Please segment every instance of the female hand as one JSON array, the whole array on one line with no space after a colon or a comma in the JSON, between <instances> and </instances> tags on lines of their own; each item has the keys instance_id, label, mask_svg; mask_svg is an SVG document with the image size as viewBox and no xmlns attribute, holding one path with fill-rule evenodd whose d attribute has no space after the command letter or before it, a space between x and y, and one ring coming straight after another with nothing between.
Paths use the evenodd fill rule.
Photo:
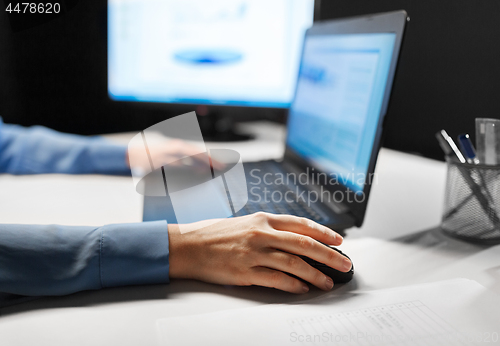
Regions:
<instances>
[{"instance_id":1,"label":"female hand","mask_svg":"<svg viewBox=\"0 0 500 346\"><path fill-rule=\"evenodd\" d=\"M179 160L187 157L196 160L201 159L200 163L202 164L206 163L203 155L199 155L206 149L179 139L173 139L159 143L155 143L148 146L148 152L147 156L143 146L137 146L129 147L127 151L126 160L128 166L133 169L141 169L147 171L152 170L151 163L153 163L154 167L159 167L168 164L182 164ZM211 163L214 169L220 169L224 168L224 164L212 159ZM182 163L185 164L184 160Z\"/></svg>"},{"instance_id":2,"label":"female hand","mask_svg":"<svg viewBox=\"0 0 500 346\"><path fill-rule=\"evenodd\" d=\"M183 226L183 234L179 230L179 225L168 225L170 244L170 278L191 278L213 283L248 286L253 285L267 286L294 293L306 293L309 289L306 284L286 274L289 273L301 278L324 290L330 290L333 286L332 280L296 255L303 255L343 272L349 271L352 265L348 258L316 241L317 240L330 245L341 245L342 237L333 231L308 219L287 215L277 215L260 212L247 216L225 219L207 226L204 221Z\"/></svg>"}]
</instances>

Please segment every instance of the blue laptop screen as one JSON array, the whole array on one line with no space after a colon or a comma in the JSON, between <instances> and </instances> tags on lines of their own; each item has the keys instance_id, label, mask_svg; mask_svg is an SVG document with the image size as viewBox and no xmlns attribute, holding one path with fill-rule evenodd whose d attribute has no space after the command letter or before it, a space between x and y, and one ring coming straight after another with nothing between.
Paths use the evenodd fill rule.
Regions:
<instances>
[{"instance_id":1,"label":"blue laptop screen","mask_svg":"<svg viewBox=\"0 0 500 346\"><path fill-rule=\"evenodd\" d=\"M314 35L306 38L295 98L290 111L288 128L287 145L314 167L330 175L330 179L335 179L355 192L359 192L363 190L370 159L382 106L396 35L392 33L376 33L370 34Z\"/></svg>"}]
</instances>

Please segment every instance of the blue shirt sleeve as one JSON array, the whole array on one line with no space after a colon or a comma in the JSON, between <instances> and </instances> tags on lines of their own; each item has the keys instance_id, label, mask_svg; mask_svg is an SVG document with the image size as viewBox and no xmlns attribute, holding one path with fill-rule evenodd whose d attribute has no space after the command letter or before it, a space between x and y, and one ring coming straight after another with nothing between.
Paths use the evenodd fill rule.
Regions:
<instances>
[{"instance_id":1,"label":"blue shirt sleeve","mask_svg":"<svg viewBox=\"0 0 500 346\"><path fill-rule=\"evenodd\" d=\"M115 174L122 175L131 173L126 161L126 146L116 145L101 137L89 137L62 133L40 126L35 126L27 128L16 125L3 124L0 117L0 173L23 174L56 173L79 174Z\"/></svg>"},{"instance_id":2,"label":"blue shirt sleeve","mask_svg":"<svg viewBox=\"0 0 500 346\"><path fill-rule=\"evenodd\" d=\"M169 240L166 220L133 224L117 224L98 227L43 225L0 225L0 292L25 296L46 296L63 295L85 290L94 290L102 288L129 285L169 283Z\"/></svg>"}]
</instances>

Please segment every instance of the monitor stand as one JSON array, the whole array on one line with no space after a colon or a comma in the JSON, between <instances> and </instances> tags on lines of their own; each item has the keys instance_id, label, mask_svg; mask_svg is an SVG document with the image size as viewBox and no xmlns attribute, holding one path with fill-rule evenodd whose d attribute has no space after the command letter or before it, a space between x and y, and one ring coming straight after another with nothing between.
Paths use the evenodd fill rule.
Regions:
<instances>
[{"instance_id":1,"label":"monitor stand","mask_svg":"<svg viewBox=\"0 0 500 346\"><path fill-rule=\"evenodd\" d=\"M208 142L221 142L246 141L255 138L251 135L239 133L234 129L234 119L228 115L225 115L213 110L208 111L208 107L204 106L197 106L196 111L197 117L204 140Z\"/></svg>"}]
</instances>

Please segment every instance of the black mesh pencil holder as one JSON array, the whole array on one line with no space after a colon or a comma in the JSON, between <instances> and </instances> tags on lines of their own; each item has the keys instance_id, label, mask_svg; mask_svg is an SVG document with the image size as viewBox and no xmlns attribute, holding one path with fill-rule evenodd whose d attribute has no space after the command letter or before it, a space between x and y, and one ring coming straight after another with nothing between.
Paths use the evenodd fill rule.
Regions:
<instances>
[{"instance_id":1,"label":"black mesh pencil holder","mask_svg":"<svg viewBox=\"0 0 500 346\"><path fill-rule=\"evenodd\" d=\"M500 166L464 164L448 160L448 165L445 198L445 203L441 227L443 231L454 237L471 242L483 244L500 244Z\"/></svg>"}]
</instances>

